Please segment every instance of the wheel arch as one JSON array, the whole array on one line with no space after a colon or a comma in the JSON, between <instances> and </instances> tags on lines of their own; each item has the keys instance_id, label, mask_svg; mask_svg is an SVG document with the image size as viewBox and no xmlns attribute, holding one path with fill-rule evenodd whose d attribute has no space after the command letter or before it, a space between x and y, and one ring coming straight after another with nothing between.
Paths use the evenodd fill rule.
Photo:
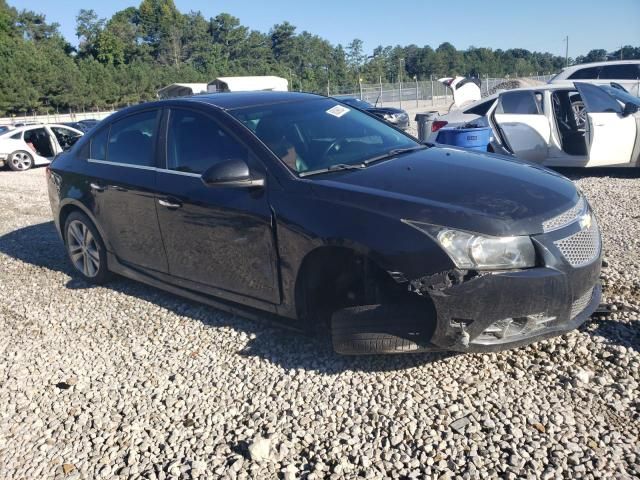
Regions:
<instances>
[{"instance_id":1,"label":"wheel arch","mask_svg":"<svg viewBox=\"0 0 640 480\"><path fill-rule=\"evenodd\" d=\"M86 215L96 228L97 229L104 244L109 252L111 249L109 242L101 226L89 208L88 208L82 203L74 199L65 199L61 204L58 215L58 226L61 237L66 242L64 228L66 220L71 213L75 211L78 211Z\"/></svg>"},{"instance_id":2,"label":"wheel arch","mask_svg":"<svg viewBox=\"0 0 640 480\"><path fill-rule=\"evenodd\" d=\"M294 293L297 316L308 327L326 326L333 312L344 307L374 303L381 303L386 300L402 298L406 295L414 297L413 293L409 292L407 284L394 280L390 273L384 269L371 253L355 246L339 245L323 245L315 248L305 255L298 270L295 282Z\"/></svg>"}]
</instances>

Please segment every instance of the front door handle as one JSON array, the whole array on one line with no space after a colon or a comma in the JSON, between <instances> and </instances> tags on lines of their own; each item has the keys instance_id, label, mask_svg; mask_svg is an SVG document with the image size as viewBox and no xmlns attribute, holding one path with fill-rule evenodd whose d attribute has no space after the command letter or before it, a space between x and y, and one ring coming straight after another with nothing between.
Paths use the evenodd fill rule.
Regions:
<instances>
[{"instance_id":1,"label":"front door handle","mask_svg":"<svg viewBox=\"0 0 640 480\"><path fill-rule=\"evenodd\" d=\"M96 183L92 182L90 184L91 189L98 192L102 192L106 189L104 187Z\"/></svg>"},{"instance_id":2,"label":"front door handle","mask_svg":"<svg viewBox=\"0 0 640 480\"><path fill-rule=\"evenodd\" d=\"M164 199L159 199L158 202L160 205L170 209L175 209L180 208L183 204L174 202Z\"/></svg>"}]
</instances>

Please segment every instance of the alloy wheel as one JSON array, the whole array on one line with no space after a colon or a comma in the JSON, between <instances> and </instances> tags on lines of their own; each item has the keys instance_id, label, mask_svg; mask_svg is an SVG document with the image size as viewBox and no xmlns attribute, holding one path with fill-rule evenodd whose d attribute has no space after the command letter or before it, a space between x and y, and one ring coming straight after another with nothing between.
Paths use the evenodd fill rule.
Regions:
<instances>
[{"instance_id":1,"label":"alloy wheel","mask_svg":"<svg viewBox=\"0 0 640 480\"><path fill-rule=\"evenodd\" d=\"M17 170L22 171L30 169L32 165L32 158L25 152L15 152L11 157L11 163L15 168L13 169Z\"/></svg>"},{"instance_id":2,"label":"alloy wheel","mask_svg":"<svg viewBox=\"0 0 640 480\"><path fill-rule=\"evenodd\" d=\"M90 230L82 221L74 220L69 224L67 232L67 243L70 258L75 268L87 277L92 278L98 274L100 267L100 257L97 242Z\"/></svg>"}]
</instances>

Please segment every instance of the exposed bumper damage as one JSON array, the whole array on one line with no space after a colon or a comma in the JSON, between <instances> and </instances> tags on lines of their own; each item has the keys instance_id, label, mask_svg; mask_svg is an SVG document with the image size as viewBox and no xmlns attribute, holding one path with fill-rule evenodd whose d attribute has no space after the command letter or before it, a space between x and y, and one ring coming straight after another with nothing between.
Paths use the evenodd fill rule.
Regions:
<instances>
[{"instance_id":1,"label":"exposed bumper damage","mask_svg":"<svg viewBox=\"0 0 640 480\"><path fill-rule=\"evenodd\" d=\"M455 269L409 281L409 289L421 295L428 295L434 303L437 314L436 327L430 341L432 347L442 349L466 352L498 351L523 345L542 339L562 334L576 328L586 321L599 305L601 297L601 288L599 282L602 252L599 243L594 257L585 265L573 266L565 259L556 244L566 235L567 231L534 238L543 266L526 270L493 272L473 272Z\"/></svg>"}]
</instances>

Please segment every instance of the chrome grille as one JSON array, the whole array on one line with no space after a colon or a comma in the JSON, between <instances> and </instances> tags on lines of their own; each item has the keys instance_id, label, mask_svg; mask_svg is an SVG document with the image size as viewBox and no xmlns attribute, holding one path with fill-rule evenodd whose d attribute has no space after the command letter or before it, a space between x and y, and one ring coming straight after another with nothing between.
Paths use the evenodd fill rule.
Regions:
<instances>
[{"instance_id":1,"label":"chrome grille","mask_svg":"<svg viewBox=\"0 0 640 480\"><path fill-rule=\"evenodd\" d=\"M600 255L601 243L599 230L594 218L592 216L592 222L590 226L570 236L560 240L555 241L554 243L569 264L574 267L578 267L586 265L595 260Z\"/></svg>"},{"instance_id":2,"label":"chrome grille","mask_svg":"<svg viewBox=\"0 0 640 480\"><path fill-rule=\"evenodd\" d=\"M574 301L571 308L570 318L572 320L582 312L588 305L592 298L593 294L593 288L585 293Z\"/></svg>"},{"instance_id":3,"label":"chrome grille","mask_svg":"<svg viewBox=\"0 0 640 480\"><path fill-rule=\"evenodd\" d=\"M548 232L560 229L574 222L586 209L586 202L582 195L575 206L557 216L543 222L543 232Z\"/></svg>"}]
</instances>

